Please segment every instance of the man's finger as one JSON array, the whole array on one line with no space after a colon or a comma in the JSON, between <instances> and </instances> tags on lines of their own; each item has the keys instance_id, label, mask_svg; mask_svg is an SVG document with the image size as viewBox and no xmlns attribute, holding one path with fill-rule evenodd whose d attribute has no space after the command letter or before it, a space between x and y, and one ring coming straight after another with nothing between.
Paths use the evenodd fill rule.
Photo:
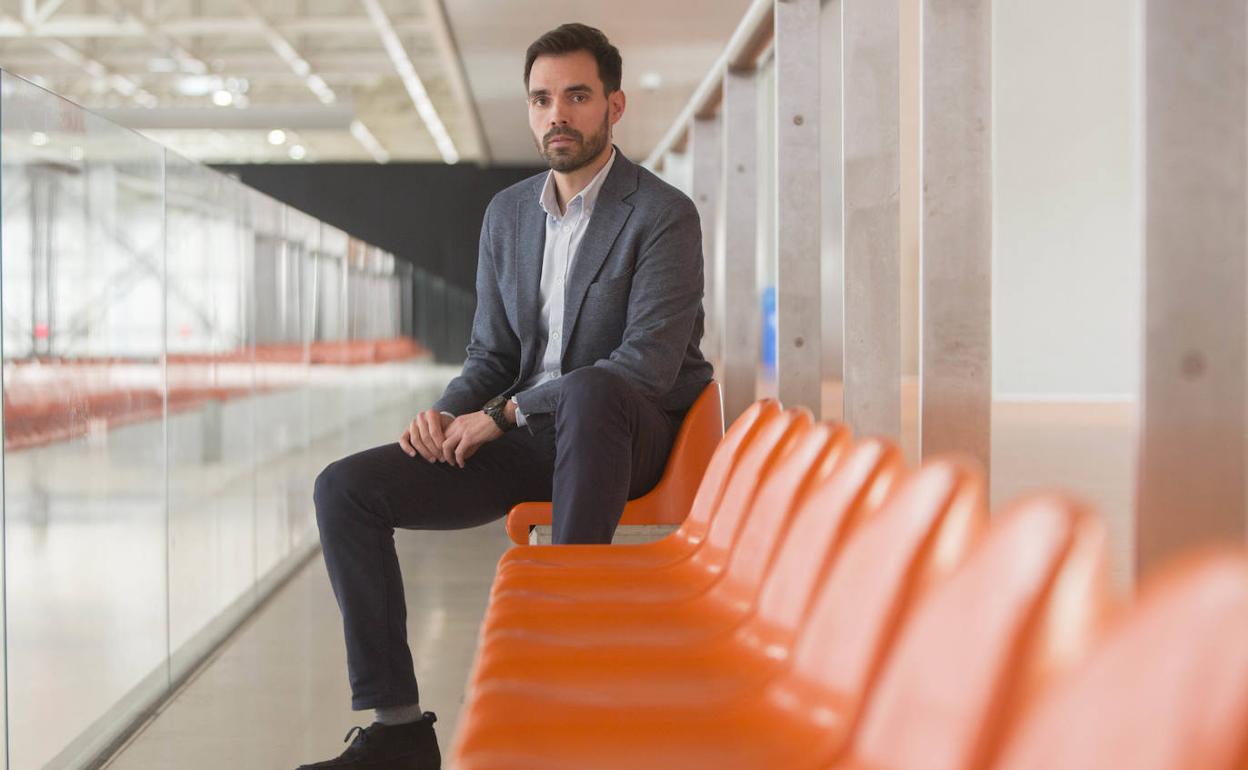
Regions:
<instances>
[{"instance_id":1,"label":"man's finger","mask_svg":"<svg viewBox=\"0 0 1248 770\"><path fill-rule=\"evenodd\" d=\"M432 439L439 445L443 444L446 439L442 426L442 415L438 412L430 410L425 412L429 426Z\"/></svg>"},{"instance_id":2,"label":"man's finger","mask_svg":"<svg viewBox=\"0 0 1248 770\"><path fill-rule=\"evenodd\" d=\"M463 443L464 438L461 431L448 431L449 437L445 440L441 446L442 453L448 463L455 464L455 452L457 447Z\"/></svg>"},{"instance_id":3,"label":"man's finger","mask_svg":"<svg viewBox=\"0 0 1248 770\"><path fill-rule=\"evenodd\" d=\"M416 431L413 435L413 443L416 444L422 456L431 463L439 459L440 447L432 442L426 423L422 415L417 417L415 424Z\"/></svg>"},{"instance_id":4,"label":"man's finger","mask_svg":"<svg viewBox=\"0 0 1248 770\"><path fill-rule=\"evenodd\" d=\"M472 454L471 443L466 440L460 442L455 451L455 461L457 466L463 469L466 459Z\"/></svg>"},{"instance_id":5,"label":"man's finger","mask_svg":"<svg viewBox=\"0 0 1248 770\"><path fill-rule=\"evenodd\" d=\"M404 452L413 458L417 453L415 449L410 442L408 430L404 430L399 439L399 443Z\"/></svg>"},{"instance_id":6,"label":"man's finger","mask_svg":"<svg viewBox=\"0 0 1248 770\"><path fill-rule=\"evenodd\" d=\"M442 441L438 446L442 458L445 462L453 464L453 454L455 446L463 439L463 433L462 426L453 422L444 432Z\"/></svg>"},{"instance_id":7,"label":"man's finger","mask_svg":"<svg viewBox=\"0 0 1248 770\"><path fill-rule=\"evenodd\" d=\"M409 429L409 442L422 458L427 461L432 462L436 460L436 455L430 450L425 441L421 438L418 420L414 420Z\"/></svg>"}]
</instances>

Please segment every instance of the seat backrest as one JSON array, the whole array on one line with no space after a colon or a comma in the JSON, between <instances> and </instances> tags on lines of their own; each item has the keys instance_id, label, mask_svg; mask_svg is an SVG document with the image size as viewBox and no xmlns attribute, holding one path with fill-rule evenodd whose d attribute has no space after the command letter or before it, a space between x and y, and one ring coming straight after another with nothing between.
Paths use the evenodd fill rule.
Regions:
<instances>
[{"instance_id":1,"label":"seat backrest","mask_svg":"<svg viewBox=\"0 0 1248 770\"><path fill-rule=\"evenodd\" d=\"M1085 662L1043 694L1021 722L994 768L998 770L1107 770L1243 770L1248 767L1248 554L1238 548L1232 551L1207 551L1181 558L1148 581L1138 604L1122 616Z\"/></svg>"},{"instance_id":2,"label":"seat backrest","mask_svg":"<svg viewBox=\"0 0 1248 770\"><path fill-rule=\"evenodd\" d=\"M896 483L904 474L904 459L899 448L887 440L873 438L863 440L837 455L830 473L814 480L812 489L802 498L764 579L753 618L737 632L738 641L761 651L782 649L790 645L800 626L817 587L821 585L846 536L865 516L879 508Z\"/></svg>"},{"instance_id":3,"label":"seat backrest","mask_svg":"<svg viewBox=\"0 0 1248 770\"><path fill-rule=\"evenodd\" d=\"M901 630L873 688L845 764L887 770L978 770L986 766L1005 731L1045 675L1058 673L1085 653L1100 627L1101 610L1107 601L1105 535L1101 524L1078 504L1054 494L1029 498L1002 514L959 569L924 595Z\"/></svg>"},{"instance_id":4,"label":"seat backrest","mask_svg":"<svg viewBox=\"0 0 1248 770\"><path fill-rule=\"evenodd\" d=\"M814 423L809 411L799 408L787 410L763 426L755 437L744 449L738 462L734 465L709 525L706 537L692 557L705 566L719 568L724 564L759 489L774 465Z\"/></svg>"},{"instance_id":5,"label":"seat backrest","mask_svg":"<svg viewBox=\"0 0 1248 770\"><path fill-rule=\"evenodd\" d=\"M811 746L812 756L831 758L844 749L869 688L896 633L923 588L924 581L942 570L953 571L987 524L984 477L972 464L951 460L935 460L902 479L877 513L865 517L849 536L832 563L807 612L807 618L794 645L789 669L766 690L767 701L788 711L793 719L811 720L821 738L820 746Z\"/></svg>"},{"instance_id":6,"label":"seat backrest","mask_svg":"<svg viewBox=\"0 0 1248 770\"><path fill-rule=\"evenodd\" d=\"M691 504L701 487L701 482L718 447L725 435L720 385L712 379L686 413L668 455L668 463L660 480L648 496L652 496L655 509L662 513L678 511L684 513L691 512ZM747 409L743 417L752 410Z\"/></svg>"},{"instance_id":7,"label":"seat backrest","mask_svg":"<svg viewBox=\"0 0 1248 770\"><path fill-rule=\"evenodd\" d=\"M703 538L725 491L732 471L747 446L758 437L763 426L781 415L782 410L779 402L773 399L764 399L755 402L734 421L716 447L702 476L688 515L680 527L682 535L688 539L696 541Z\"/></svg>"},{"instance_id":8,"label":"seat backrest","mask_svg":"<svg viewBox=\"0 0 1248 770\"><path fill-rule=\"evenodd\" d=\"M717 599L749 607L753 605L771 558L787 531L794 514L805 495L821 481L829 476L850 445L849 432L845 426L829 422L821 422L811 427L772 467L764 479L744 518L721 579L715 588Z\"/></svg>"}]
</instances>

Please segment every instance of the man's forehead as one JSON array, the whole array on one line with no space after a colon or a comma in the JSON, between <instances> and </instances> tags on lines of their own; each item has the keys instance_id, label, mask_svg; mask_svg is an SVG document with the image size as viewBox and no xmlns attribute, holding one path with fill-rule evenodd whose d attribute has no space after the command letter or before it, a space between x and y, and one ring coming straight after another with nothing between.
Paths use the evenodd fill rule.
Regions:
<instances>
[{"instance_id":1,"label":"man's forehead","mask_svg":"<svg viewBox=\"0 0 1248 770\"><path fill-rule=\"evenodd\" d=\"M529 75L529 91L538 91L559 92L577 87L589 87L596 90L602 87L598 73L596 60L587 51L578 51L567 54L539 56L534 62Z\"/></svg>"}]
</instances>

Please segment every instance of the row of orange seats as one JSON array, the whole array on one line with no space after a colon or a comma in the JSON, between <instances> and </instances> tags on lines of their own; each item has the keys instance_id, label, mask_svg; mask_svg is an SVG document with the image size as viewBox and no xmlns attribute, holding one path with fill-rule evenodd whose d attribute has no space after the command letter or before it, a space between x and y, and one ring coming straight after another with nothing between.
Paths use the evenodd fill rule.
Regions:
<instances>
[{"instance_id":1,"label":"row of orange seats","mask_svg":"<svg viewBox=\"0 0 1248 770\"><path fill-rule=\"evenodd\" d=\"M983 475L969 462L940 458L908 470L896 445L877 439L853 441L846 429L764 400L732 424L711 460L687 519L675 534L640 546L530 546L511 549L500 562L454 754L456 770L735 770L1244 770L1248 765L1248 554L1238 547L1189 555L1149 578L1140 598L1128 601L1112 593L1107 578L1106 532L1093 512L1061 494L1033 495L989 519Z\"/></svg>"},{"instance_id":2,"label":"row of orange seats","mask_svg":"<svg viewBox=\"0 0 1248 770\"><path fill-rule=\"evenodd\" d=\"M4 446L8 450L25 449L78 438L89 433L94 425L110 430L126 424L161 418L165 409L162 391L157 388L118 387L107 379L83 378L84 368L135 364L134 359L41 359L13 363L25 366L64 367L64 378L49 381L35 380L28 384L7 382L3 398ZM307 354L313 364L365 364L397 361L427 354L418 342L405 337L395 339L313 343ZM198 364L245 363L279 363L300 362L306 353L301 346L267 345L248 350L208 354L169 354L169 367ZM264 392L269 388L170 384L168 391L168 413L192 410L211 400L223 401Z\"/></svg>"}]
</instances>

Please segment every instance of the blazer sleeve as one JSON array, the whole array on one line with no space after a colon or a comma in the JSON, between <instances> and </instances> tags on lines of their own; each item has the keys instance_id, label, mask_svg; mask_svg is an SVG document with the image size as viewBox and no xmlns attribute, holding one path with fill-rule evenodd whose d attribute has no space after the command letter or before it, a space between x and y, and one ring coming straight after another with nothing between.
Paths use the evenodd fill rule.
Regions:
<instances>
[{"instance_id":1,"label":"blazer sleeve","mask_svg":"<svg viewBox=\"0 0 1248 770\"><path fill-rule=\"evenodd\" d=\"M629 299L625 329L621 343L607 358L596 361L593 365L607 369L623 377L644 397L656 402L672 388L684 360L703 295L703 265L700 218L692 201L682 197L678 202L663 208L650 235L643 243L638 255ZM515 396L517 406L529 417L554 412L564 378L557 378Z\"/></svg>"},{"instance_id":2,"label":"blazer sleeve","mask_svg":"<svg viewBox=\"0 0 1248 770\"><path fill-rule=\"evenodd\" d=\"M492 240L495 202L487 208L481 232L476 287L477 302L466 360L461 373L448 384L442 396L431 408L456 415L477 411L491 398L505 392L513 383L519 371L520 343L509 322L504 308Z\"/></svg>"}]
</instances>

